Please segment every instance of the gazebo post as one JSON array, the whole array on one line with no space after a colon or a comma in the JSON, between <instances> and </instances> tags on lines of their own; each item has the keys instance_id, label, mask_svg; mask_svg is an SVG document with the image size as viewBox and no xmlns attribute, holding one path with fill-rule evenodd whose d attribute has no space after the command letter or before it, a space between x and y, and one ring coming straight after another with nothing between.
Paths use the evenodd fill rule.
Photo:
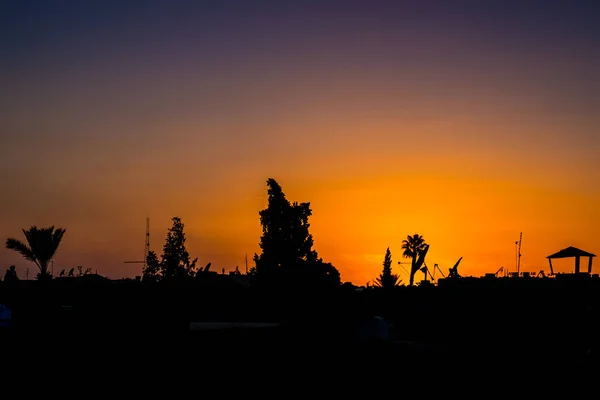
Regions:
<instances>
[{"instance_id":1,"label":"gazebo post","mask_svg":"<svg viewBox=\"0 0 600 400\"><path fill-rule=\"evenodd\" d=\"M591 276L592 271L592 267L593 257L589 256L591 257L588 257L589 261L588 262L588 274L590 274Z\"/></svg>"},{"instance_id":2,"label":"gazebo post","mask_svg":"<svg viewBox=\"0 0 600 400\"><path fill-rule=\"evenodd\" d=\"M580 256L575 256L575 274L578 274L580 271Z\"/></svg>"},{"instance_id":3,"label":"gazebo post","mask_svg":"<svg viewBox=\"0 0 600 400\"><path fill-rule=\"evenodd\" d=\"M552 260L551 258L548 258L549 262L550 272L551 275L554 275L553 271Z\"/></svg>"}]
</instances>

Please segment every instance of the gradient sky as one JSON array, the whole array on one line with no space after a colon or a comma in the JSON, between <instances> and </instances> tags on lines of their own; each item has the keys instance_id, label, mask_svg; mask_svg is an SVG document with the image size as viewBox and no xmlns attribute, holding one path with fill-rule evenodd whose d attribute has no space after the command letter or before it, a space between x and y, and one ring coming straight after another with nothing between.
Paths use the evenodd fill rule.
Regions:
<instances>
[{"instance_id":1,"label":"gradient sky","mask_svg":"<svg viewBox=\"0 0 600 400\"><path fill-rule=\"evenodd\" d=\"M407 281L399 265L401 240L419 232L431 246L426 263L439 265L445 273L461 255L460 274L478 276L502 267L516 270L515 243L523 231L521 270L548 270L546 256L572 244L600 256L600 16L596 2L576 1L294 1L44 1L0 1L0 238L22 237L22 227L54 225L68 229L55 259L54 272L82 265L114 278L138 276L142 266L123 262L142 258L146 215L151 219L151 248L160 253L173 215L183 218L190 252L203 265L211 261L214 270L244 268L244 255L259 251L260 228L258 211L266 206L266 179L275 177L291 201L311 201L311 229L319 255L339 268L343 280L362 285L379 275L387 246L392 252L394 269ZM1 246L0 271L15 263L21 278L35 266ZM560 271L572 271L572 260L554 263Z\"/></svg>"}]
</instances>

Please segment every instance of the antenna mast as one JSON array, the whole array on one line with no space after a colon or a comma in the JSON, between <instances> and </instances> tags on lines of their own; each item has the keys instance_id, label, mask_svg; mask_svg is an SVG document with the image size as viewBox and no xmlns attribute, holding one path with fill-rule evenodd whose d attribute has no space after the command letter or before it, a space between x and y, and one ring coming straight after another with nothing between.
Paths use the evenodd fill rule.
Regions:
<instances>
[{"instance_id":1,"label":"antenna mast","mask_svg":"<svg viewBox=\"0 0 600 400\"><path fill-rule=\"evenodd\" d=\"M145 242L145 246L143 264L143 271L146 269L147 265L147 261L150 250L150 231L149 233L150 226L149 217L147 217L146 220L146 229Z\"/></svg>"},{"instance_id":2,"label":"antenna mast","mask_svg":"<svg viewBox=\"0 0 600 400\"><path fill-rule=\"evenodd\" d=\"M147 261L148 255L150 251L150 242L149 223L149 219L147 216L146 221L146 230L145 239L144 256L143 260L139 261L125 261L125 263L132 263L143 264L142 270L142 274L144 272L147 266Z\"/></svg>"},{"instance_id":3,"label":"antenna mast","mask_svg":"<svg viewBox=\"0 0 600 400\"><path fill-rule=\"evenodd\" d=\"M517 274L519 277L520 271L520 265L521 251L522 235L522 231L520 234L519 240L520 241L516 242L518 246L517 253Z\"/></svg>"}]
</instances>

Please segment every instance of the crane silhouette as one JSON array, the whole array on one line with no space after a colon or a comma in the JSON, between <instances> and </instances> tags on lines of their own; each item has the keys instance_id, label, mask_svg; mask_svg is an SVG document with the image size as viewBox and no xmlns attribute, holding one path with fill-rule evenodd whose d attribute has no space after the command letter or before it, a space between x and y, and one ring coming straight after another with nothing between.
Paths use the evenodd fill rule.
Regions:
<instances>
[{"instance_id":1,"label":"crane silhouette","mask_svg":"<svg viewBox=\"0 0 600 400\"><path fill-rule=\"evenodd\" d=\"M449 269L449 277L457 278L461 277L458 272L458 267L463 257L460 257L459 259L452 268Z\"/></svg>"}]
</instances>

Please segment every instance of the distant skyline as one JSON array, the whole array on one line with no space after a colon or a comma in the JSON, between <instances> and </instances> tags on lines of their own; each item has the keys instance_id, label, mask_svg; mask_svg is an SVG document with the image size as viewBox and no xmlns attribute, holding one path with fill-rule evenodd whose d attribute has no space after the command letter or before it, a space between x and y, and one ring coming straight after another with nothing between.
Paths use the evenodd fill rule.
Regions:
<instances>
[{"instance_id":1,"label":"distant skyline","mask_svg":"<svg viewBox=\"0 0 600 400\"><path fill-rule=\"evenodd\" d=\"M600 256L600 33L598 5L591 1L251 1L14 1L0 3L0 240L0 274L13 263L22 279L34 266L3 246L7 237L23 238L21 228L53 225L68 229L54 261L55 272L81 265L113 278L140 275L140 266L123 262L142 258L146 217L150 218L151 248L160 254L172 216L183 218L190 254L217 271L244 270L244 256L259 252L260 226L258 212L266 206L266 179L276 178L290 201L309 201L313 210L310 229L320 256L337 267L343 280L362 285L379 275L387 246L391 248L394 271L408 282L399 265L402 239L419 232L431 246L426 261L431 268L436 262L445 273L462 256L460 274L477 275L515 267L515 243L523 231L521 270L548 272L546 256L572 245ZM572 270L571 260L555 262L557 270Z\"/></svg>"}]
</instances>

